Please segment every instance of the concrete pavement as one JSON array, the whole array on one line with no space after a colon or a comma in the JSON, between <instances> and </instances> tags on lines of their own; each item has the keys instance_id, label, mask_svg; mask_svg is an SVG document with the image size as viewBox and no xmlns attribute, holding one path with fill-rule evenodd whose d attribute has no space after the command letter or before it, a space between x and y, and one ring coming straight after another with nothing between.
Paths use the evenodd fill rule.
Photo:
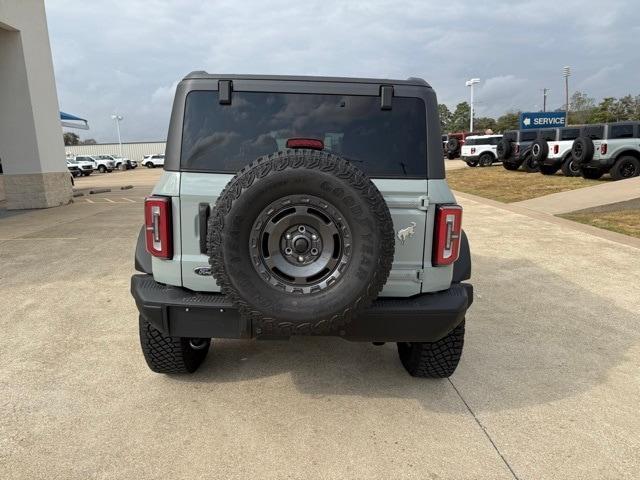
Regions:
<instances>
[{"instance_id":1,"label":"concrete pavement","mask_svg":"<svg viewBox=\"0 0 640 480\"><path fill-rule=\"evenodd\" d=\"M409 378L399 363L394 344L377 347L334 339L295 338L288 342L217 341L200 371L191 376L161 376L148 371L138 345L135 304L127 293L135 239L143 215L141 199L148 190L141 185L123 195L134 202L116 201L122 192L93 196L95 203L80 202L47 211L11 212L0 216L0 373L0 466L3 478L85 479L90 478L425 478L468 479L636 478L640 465L640 418L637 413L640 395L640 300L631 287L640 284L639 249L464 197L464 224L472 246L476 301L468 315L466 345L461 364L451 380L428 381ZM135 171L118 174L125 184L151 173Z\"/></svg>"},{"instance_id":2,"label":"concrete pavement","mask_svg":"<svg viewBox=\"0 0 640 480\"><path fill-rule=\"evenodd\" d=\"M557 214L566 213L622 202L626 202L640 198L640 177L612 182L599 183L593 186L557 193L514 203L515 205L549 214Z\"/></svg>"}]
</instances>

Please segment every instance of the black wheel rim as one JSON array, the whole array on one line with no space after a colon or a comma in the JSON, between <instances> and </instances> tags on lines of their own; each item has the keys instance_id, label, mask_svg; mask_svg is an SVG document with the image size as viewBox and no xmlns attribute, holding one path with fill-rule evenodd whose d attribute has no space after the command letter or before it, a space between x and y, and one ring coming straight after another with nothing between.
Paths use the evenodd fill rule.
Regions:
<instances>
[{"instance_id":1,"label":"black wheel rim","mask_svg":"<svg viewBox=\"0 0 640 480\"><path fill-rule=\"evenodd\" d=\"M578 159L582 158L582 154L583 150L582 146L579 142L575 142L573 147L573 151L574 157Z\"/></svg>"},{"instance_id":2,"label":"black wheel rim","mask_svg":"<svg viewBox=\"0 0 640 480\"><path fill-rule=\"evenodd\" d=\"M636 167L633 162L629 161L625 161L621 166L620 170L621 176L621 177L625 178L629 178L633 177L637 175L636 168Z\"/></svg>"},{"instance_id":3,"label":"black wheel rim","mask_svg":"<svg viewBox=\"0 0 640 480\"><path fill-rule=\"evenodd\" d=\"M326 289L333 285L344 272L352 253L352 239L350 229L339 210L330 203L318 197L306 195L291 195L280 199L263 209L253 224L249 246L253 265L263 280L274 287L291 293L310 294Z\"/></svg>"},{"instance_id":4,"label":"black wheel rim","mask_svg":"<svg viewBox=\"0 0 640 480\"><path fill-rule=\"evenodd\" d=\"M578 173L580 172L580 168L578 164L573 160L570 160L569 163L569 171L572 173Z\"/></svg>"}]
</instances>

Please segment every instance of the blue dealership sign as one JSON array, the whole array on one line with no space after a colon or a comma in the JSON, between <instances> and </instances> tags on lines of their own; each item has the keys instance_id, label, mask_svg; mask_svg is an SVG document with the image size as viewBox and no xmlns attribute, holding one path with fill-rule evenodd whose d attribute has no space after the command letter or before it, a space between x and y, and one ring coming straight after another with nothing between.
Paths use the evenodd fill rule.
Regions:
<instances>
[{"instance_id":1,"label":"blue dealership sign","mask_svg":"<svg viewBox=\"0 0 640 480\"><path fill-rule=\"evenodd\" d=\"M523 112L520 116L520 129L524 130L531 129L549 128L564 127L566 124L566 119L565 112Z\"/></svg>"}]
</instances>

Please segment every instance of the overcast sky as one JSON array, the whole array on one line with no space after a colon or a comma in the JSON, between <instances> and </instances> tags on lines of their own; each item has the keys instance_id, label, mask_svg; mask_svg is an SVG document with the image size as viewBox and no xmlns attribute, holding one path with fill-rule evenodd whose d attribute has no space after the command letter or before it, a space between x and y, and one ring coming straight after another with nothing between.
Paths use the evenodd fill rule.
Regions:
<instances>
[{"instance_id":1,"label":"overcast sky","mask_svg":"<svg viewBox=\"0 0 640 480\"><path fill-rule=\"evenodd\" d=\"M285 0L253 1L46 0L46 6L60 106L62 110L88 119L92 130L81 133L81 138L93 137L101 143L115 140L116 132L110 114L117 112L125 117L122 126L123 141L165 140L175 84L190 70L204 70L215 73L250 73L354 76L393 78L422 77L435 88L440 102L452 107L470 95L463 82L473 76L482 79L476 90L477 116L497 116L510 109L536 110L542 107L542 87L550 88L549 105L554 108L563 104L562 66L571 65L570 91L581 90L596 98L640 93L640 7L637 0L473 1L297 1Z\"/></svg>"}]
</instances>

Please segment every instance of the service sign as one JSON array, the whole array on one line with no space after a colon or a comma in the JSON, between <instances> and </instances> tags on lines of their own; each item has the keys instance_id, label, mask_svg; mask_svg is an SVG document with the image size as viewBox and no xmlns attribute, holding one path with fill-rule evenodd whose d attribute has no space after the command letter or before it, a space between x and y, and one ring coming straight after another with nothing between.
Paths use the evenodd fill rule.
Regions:
<instances>
[{"instance_id":1,"label":"service sign","mask_svg":"<svg viewBox=\"0 0 640 480\"><path fill-rule=\"evenodd\" d=\"M566 119L565 112L523 112L520 116L520 129L523 130L532 129L551 128L564 127L566 123Z\"/></svg>"}]
</instances>

